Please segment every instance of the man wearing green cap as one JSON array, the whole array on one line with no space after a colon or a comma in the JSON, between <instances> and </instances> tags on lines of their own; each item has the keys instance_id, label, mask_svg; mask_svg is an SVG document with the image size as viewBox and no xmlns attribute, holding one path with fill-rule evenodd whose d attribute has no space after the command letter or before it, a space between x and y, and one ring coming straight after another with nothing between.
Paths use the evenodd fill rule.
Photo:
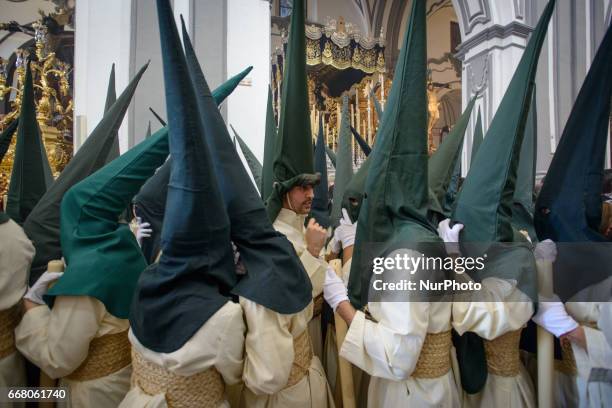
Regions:
<instances>
[{"instance_id":1,"label":"man wearing green cap","mask_svg":"<svg viewBox=\"0 0 612 408\"><path fill-rule=\"evenodd\" d=\"M22 297L27 289L27 276L35 252L32 244L21 227L0 210L0 257L0 387L21 387L26 386L26 378L24 361L15 348L14 329L18 325L22 310ZM22 407L21 403L9 404L8 407Z\"/></svg>"},{"instance_id":2,"label":"man wearing green cap","mask_svg":"<svg viewBox=\"0 0 612 408\"><path fill-rule=\"evenodd\" d=\"M408 245L410 257L429 256L445 256L444 247L427 217L428 207L427 169L426 36L426 1L414 1L403 43L396 67L393 84L377 138L376 146L368 158L368 171L363 202L357 222L357 231L349 281L348 293L342 281L333 274L327 273L324 289L325 299L350 326L339 354L371 375L367 399L369 407L414 406L460 406L457 389L451 368L450 302L417 301L410 293L399 301L371 298L374 276L368 252L376 251L374 255L395 256L390 250Z\"/></svg>"},{"instance_id":3,"label":"man wearing green cap","mask_svg":"<svg viewBox=\"0 0 612 408\"><path fill-rule=\"evenodd\" d=\"M120 222L120 217L130 200L147 178L161 165L168 155L167 132L160 131L71 188L64 196L61 207L61 246L67 265L66 270L44 296L50 278L47 271L29 291L24 302L27 311L15 332L17 349L52 378L61 378L60 384L69 387L70 406L79 407L102 406L117 406L129 389L131 370L130 347L127 334L130 303L137 280L146 263L134 236L127 224Z\"/></svg>"},{"instance_id":4,"label":"man wearing green cap","mask_svg":"<svg viewBox=\"0 0 612 408\"><path fill-rule=\"evenodd\" d=\"M472 165L456 201L452 217L454 225L447 219L439 223L439 233L446 243L455 243L464 257L484 257L484 267L457 276L468 281L474 280L482 285L480 290L457 295L453 304L452 324L459 336L455 341L462 384L464 391L463 401L466 406L489 406L534 407L536 402L533 384L519 357L519 343L522 329L529 320L534 310L533 302L537 299L536 261L531 246L522 235L514 229L511 218L518 163L533 91L538 60L550 18L554 9L555 0L551 0L542 13Z\"/></svg>"},{"instance_id":5,"label":"man wearing green cap","mask_svg":"<svg viewBox=\"0 0 612 408\"><path fill-rule=\"evenodd\" d=\"M275 148L273 191L266 201L268 217L273 223L275 229L285 235L293 245L312 282L312 295L315 300L315 316L309 327L315 355L322 357L322 344L320 314L323 302L322 289L327 264L321 255L325 244L327 231L312 218L304 228L306 215L310 212L314 195L313 187L320 182L320 175L314 173L312 138L310 124L306 69L305 26L303 0L296 0L293 5L283 83L280 121Z\"/></svg>"}]
</instances>

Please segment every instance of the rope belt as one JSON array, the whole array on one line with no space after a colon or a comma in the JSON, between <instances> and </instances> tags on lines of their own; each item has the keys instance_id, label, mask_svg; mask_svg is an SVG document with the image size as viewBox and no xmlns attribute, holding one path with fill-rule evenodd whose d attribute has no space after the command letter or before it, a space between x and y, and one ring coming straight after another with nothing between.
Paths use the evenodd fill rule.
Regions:
<instances>
[{"instance_id":1,"label":"rope belt","mask_svg":"<svg viewBox=\"0 0 612 408\"><path fill-rule=\"evenodd\" d=\"M295 337L293 341L294 353L294 359L287 384L284 389L288 388L298 383L307 374L313 357L313 353L310 341L308 330L304 330L299 336Z\"/></svg>"},{"instance_id":2,"label":"rope belt","mask_svg":"<svg viewBox=\"0 0 612 408\"><path fill-rule=\"evenodd\" d=\"M323 309L324 299L323 294L319 295L313 299L313 319L321 315Z\"/></svg>"},{"instance_id":3,"label":"rope belt","mask_svg":"<svg viewBox=\"0 0 612 408\"><path fill-rule=\"evenodd\" d=\"M8 309L0 311L0 359L10 355L16 351L14 333L15 329L19 323L22 315L22 303L19 302L12 307Z\"/></svg>"},{"instance_id":4,"label":"rope belt","mask_svg":"<svg viewBox=\"0 0 612 408\"><path fill-rule=\"evenodd\" d=\"M484 340L486 358L487 362L488 372L492 374L504 377L512 377L518 375L520 367L519 342L522 329L509 332L492 340Z\"/></svg>"},{"instance_id":5,"label":"rope belt","mask_svg":"<svg viewBox=\"0 0 612 408\"><path fill-rule=\"evenodd\" d=\"M88 356L76 370L65 378L75 381L88 381L104 377L116 372L130 364L131 360L130 351L131 347L127 330L119 333L105 335L93 339L89 346Z\"/></svg>"},{"instance_id":6,"label":"rope belt","mask_svg":"<svg viewBox=\"0 0 612 408\"><path fill-rule=\"evenodd\" d=\"M443 376L451 370L451 363L450 352L452 344L451 330L443 332L437 333L428 333L425 338L415 369L411 376L415 378L435 378Z\"/></svg>"},{"instance_id":7,"label":"rope belt","mask_svg":"<svg viewBox=\"0 0 612 408\"><path fill-rule=\"evenodd\" d=\"M132 379L132 385L137 386L146 394L151 395L164 394L168 408L189 408L194 407L209 408L217 408L224 400L225 385L219 372L213 367L199 373L189 376L183 376L173 373L158 365L147 360L140 354L133 350L132 355L133 366Z\"/></svg>"}]
</instances>

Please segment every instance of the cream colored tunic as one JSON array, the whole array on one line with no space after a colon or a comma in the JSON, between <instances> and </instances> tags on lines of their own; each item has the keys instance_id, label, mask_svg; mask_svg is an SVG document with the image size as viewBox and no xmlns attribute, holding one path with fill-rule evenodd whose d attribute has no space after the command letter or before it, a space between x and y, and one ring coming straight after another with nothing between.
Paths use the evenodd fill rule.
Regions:
<instances>
[{"instance_id":1,"label":"cream colored tunic","mask_svg":"<svg viewBox=\"0 0 612 408\"><path fill-rule=\"evenodd\" d=\"M557 400L560 405L569 398L577 398L579 407L612 407L612 386L608 370L612 370L612 348L597 323L602 320L602 314L606 305L600 302L581 302L571 301L575 299L602 299L612 293L612 277L605 281L581 291L572 299L565 304L567 312L583 327L587 345L586 350L572 342L572 348L577 368L577 377L572 377L558 373ZM602 375L608 375L607 379L602 379Z\"/></svg>"},{"instance_id":2,"label":"cream colored tunic","mask_svg":"<svg viewBox=\"0 0 612 408\"><path fill-rule=\"evenodd\" d=\"M27 289L28 274L35 253L35 249L21 227L12 220L8 220L7 222L0 224L0 312L9 309L20 302ZM0 360L0 388L7 387L20 387L27 386L24 361L20 353L14 352ZM21 407L25 405L21 403L5 403L7 407Z\"/></svg>"},{"instance_id":3,"label":"cream colored tunic","mask_svg":"<svg viewBox=\"0 0 612 408\"><path fill-rule=\"evenodd\" d=\"M22 354L39 367L52 378L61 378L60 385L68 387L70 396L68 407L109 407L118 405L130 388L131 365L105 377L88 381L75 381L64 378L76 370L87 357L90 343L94 339L105 335L119 333L127 330L129 326L128 320L117 318L108 313L104 305L95 298L84 296L58 296L51 311L45 304L28 311L15 331L17 347Z\"/></svg>"},{"instance_id":4,"label":"cream colored tunic","mask_svg":"<svg viewBox=\"0 0 612 408\"><path fill-rule=\"evenodd\" d=\"M286 236L289 241L293 244L294 248L310 278L312 285L312 293L313 299L322 294L326 270L328 265L322 257L314 258L307 249L305 238L305 229L304 224L306 216L300 215L288 209L282 208L279 213L273 225L275 229ZM319 315L309 322L308 328L313 348L314 354L320 359L322 359L323 353L323 343L321 327L321 319Z\"/></svg>"},{"instance_id":5,"label":"cream colored tunic","mask_svg":"<svg viewBox=\"0 0 612 408\"><path fill-rule=\"evenodd\" d=\"M181 376L191 376L205 371L214 367L222 377L225 385L233 385L240 382L243 370L244 341L246 328L240 305L232 302L227 302L180 348L174 352L166 353L155 352L142 345L130 329L129 336L133 348L147 360L171 372ZM152 396L145 393L137 386L127 394L120 407L125 408L143 407L152 408L167 408L167 403L164 394L160 394ZM224 408L230 406L227 401L223 401L219 406Z\"/></svg>"},{"instance_id":6,"label":"cream colored tunic","mask_svg":"<svg viewBox=\"0 0 612 408\"><path fill-rule=\"evenodd\" d=\"M516 282L497 278L487 278L482 281L482 290L472 296L479 301L469 301L471 294L459 295L453 304L452 317L452 326L460 335L469 331L477 334L484 339L492 340L509 332L521 329L529 320L533 313L533 305L531 300L516 287ZM520 363L520 371L518 375L511 377L506 377L488 373L487 380L482 391L476 394L463 393L463 404L467 407L506 407L515 408L536 406L536 397L533 384L524 366ZM470 278L464 274L465 280Z\"/></svg>"},{"instance_id":7,"label":"cream colored tunic","mask_svg":"<svg viewBox=\"0 0 612 408\"><path fill-rule=\"evenodd\" d=\"M411 377L415 369L427 333L439 333L451 330L450 321L452 302L429 303L425 302L368 302L368 308L373 320L366 319L364 312L358 311L352 321L340 351L341 356L363 370L371 376L368 389L367 406L371 408L380 407L460 407L460 402L457 384L452 370L440 377L429 379ZM350 271L350 261L342 271Z\"/></svg>"},{"instance_id":8,"label":"cream colored tunic","mask_svg":"<svg viewBox=\"0 0 612 408\"><path fill-rule=\"evenodd\" d=\"M305 331L312 316L313 308L312 303L300 312L288 315L282 315L244 298L240 298L240 304L243 309L248 329L245 344L245 358L243 380L245 385L240 403L240 407L256 408L260 407L319 408L334 407L333 401L320 360L314 355L307 374L295 385L285 388L288 381L294 359L294 339Z\"/></svg>"}]
</instances>

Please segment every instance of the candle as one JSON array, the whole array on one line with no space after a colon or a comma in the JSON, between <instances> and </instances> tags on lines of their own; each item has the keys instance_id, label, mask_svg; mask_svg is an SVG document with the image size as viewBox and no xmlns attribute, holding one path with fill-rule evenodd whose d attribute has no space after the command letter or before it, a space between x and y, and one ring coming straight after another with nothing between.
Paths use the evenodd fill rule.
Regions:
<instances>
[{"instance_id":1,"label":"candle","mask_svg":"<svg viewBox=\"0 0 612 408\"><path fill-rule=\"evenodd\" d=\"M371 98L367 98L367 131L366 140L368 140L368 143L371 144L371 133L372 125L371 104ZM370 90L372 87L372 85L370 81Z\"/></svg>"},{"instance_id":2,"label":"candle","mask_svg":"<svg viewBox=\"0 0 612 408\"><path fill-rule=\"evenodd\" d=\"M356 128L358 133L361 133L361 128L360 113L359 94L359 89L357 86L356 93Z\"/></svg>"}]
</instances>

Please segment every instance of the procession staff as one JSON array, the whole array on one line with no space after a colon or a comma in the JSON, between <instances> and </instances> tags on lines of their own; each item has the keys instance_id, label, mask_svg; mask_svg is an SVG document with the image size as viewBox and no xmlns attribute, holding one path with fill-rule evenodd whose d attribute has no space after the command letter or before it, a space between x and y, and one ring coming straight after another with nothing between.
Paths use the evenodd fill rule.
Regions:
<instances>
[{"instance_id":1,"label":"procession staff","mask_svg":"<svg viewBox=\"0 0 612 408\"><path fill-rule=\"evenodd\" d=\"M204 138L211 137L198 112L198 103L169 2L165 0L157 0L157 6L162 52L170 143L171 167L161 240L161 255L158 262L148 266L142 274L137 287L130 316L133 365L132 388L120 407L229 407L225 391L226 386L238 383L242 375L243 365L245 326L240 305L232 301L230 292L237 282L230 236L230 223L212 162L212 155Z\"/></svg>"},{"instance_id":2,"label":"procession staff","mask_svg":"<svg viewBox=\"0 0 612 408\"><path fill-rule=\"evenodd\" d=\"M451 369L450 302L427 302L408 297L396 302L368 299L373 269L362 266L369 263L367 243L379 243L388 249L396 244L412 244L411 255L445 256L443 243L439 238L434 227L428 220L426 74L426 1L414 1L386 109L379 131L375 148L368 158L369 169L365 186L365 196L359 215L349 283L348 294L343 282L331 273L327 274L324 291L326 300L350 326L340 352L341 356L371 375L367 399L369 407L408 406L459 406L457 387ZM369 315L360 309L367 305Z\"/></svg>"},{"instance_id":3,"label":"procession staff","mask_svg":"<svg viewBox=\"0 0 612 408\"><path fill-rule=\"evenodd\" d=\"M249 407L334 407L320 361L313 353L307 326L313 314L312 290L308 276L293 247L287 238L273 228L257 190L253 184L230 138L221 114L215 104L183 22L183 41L188 67L196 94L197 104L204 130L205 140L209 147L223 198L231 224L230 237L238 251L244 271L231 293L237 296L242 307L247 328L244 351L243 390L239 405Z\"/></svg>"},{"instance_id":4,"label":"procession staff","mask_svg":"<svg viewBox=\"0 0 612 408\"><path fill-rule=\"evenodd\" d=\"M285 63L282 91L282 103L278 133L276 140L273 170L274 178L272 193L266 200L266 209L275 229L285 235L293 245L312 282L312 296L315 301L314 317L309 325L309 331L315 355L322 357L321 311L323 303L322 288L328 266L322 255L327 235L327 231L311 218L305 228L305 220L311 209L314 194L313 187L320 182L320 175L314 172L312 140L307 87L304 0L296 0L293 5Z\"/></svg>"},{"instance_id":5,"label":"procession staff","mask_svg":"<svg viewBox=\"0 0 612 408\"><path fill-rule=\"evenodd\" d=\"M146 264L135 238L128 225L118 220L133 196L145 181L168 156L167 132L161 130L70 189L62 200L61 236L62 251L67 263L66 270L42 299L40 295L49 283L44 273L26 296L25 305L27 311L15 332L17 349L52 378L61 378L60 383L70 388L70 406L117 406L129 388L131 370L130 349L127 333L130 304L138 278Z\"/></svg>"},{"instance_id":6,"label":"procession staff","mask_svg":"<svg viewBox=\"0 0 612 408\"><path fill-rule=\"evenodd\" d=\"M612 28L608 28L577 97L556 150L536 203L535 224L538 239L564 243L559 245L549 242L548 259L554 263L555 297L541 300L534 322L561 339L562 360L556 363L556 405L576 403L580 407L612 405L612 386L604 371L612 369L612 348L598 322L606 319L605 304L610 298L612 283L608 232L611 224L609 218L601 216L609 212L610 203L603 203L601 194L612 90L612 79L609 74L612 69Z\"/></svg>"},{"instance_id":7,"label":"procession staff","mask_svg":"<svg viewBox=\"0 0 612 408\"><path fill-rule=\"evenodd\" d=\"M35 252L34 247L20 226L9 218L4 212L0 210L0 255L0 388L7 387L23 387L27 385L24 360L15 347L14 329L18 324L23 312L22 297L28 288L27 281L28 272ZM17 408L25 405L17 402L7 406Z\"/></svg>"},{"instance_id":8,"label":"procession staff","mask_svg":"<svg viewBox=\"0 0 612 408\"><path fill-rule=\"evenodd\" d=\"M519 342L521 329L529 320L534 310L533 303L537 298L536 264L530 244L511 224L513 197L520 151L524 136L525 124L530 105L538 59L555 3L551 0L546 7L535 28L465 181L456 202L452 217L454 227L447 219L439 224L440 235L448 242L460 242L462 256L485 257L483 270L475 269L462 275L456 275L458 279L473 280L482 284L481 290L456 296L453 306L452 326L461 337L455 341L464 395L463 404L472 407L495 405L514 407L534 407L536 402L532 383L519 358Z\"/></svg>"}]
</instances>

